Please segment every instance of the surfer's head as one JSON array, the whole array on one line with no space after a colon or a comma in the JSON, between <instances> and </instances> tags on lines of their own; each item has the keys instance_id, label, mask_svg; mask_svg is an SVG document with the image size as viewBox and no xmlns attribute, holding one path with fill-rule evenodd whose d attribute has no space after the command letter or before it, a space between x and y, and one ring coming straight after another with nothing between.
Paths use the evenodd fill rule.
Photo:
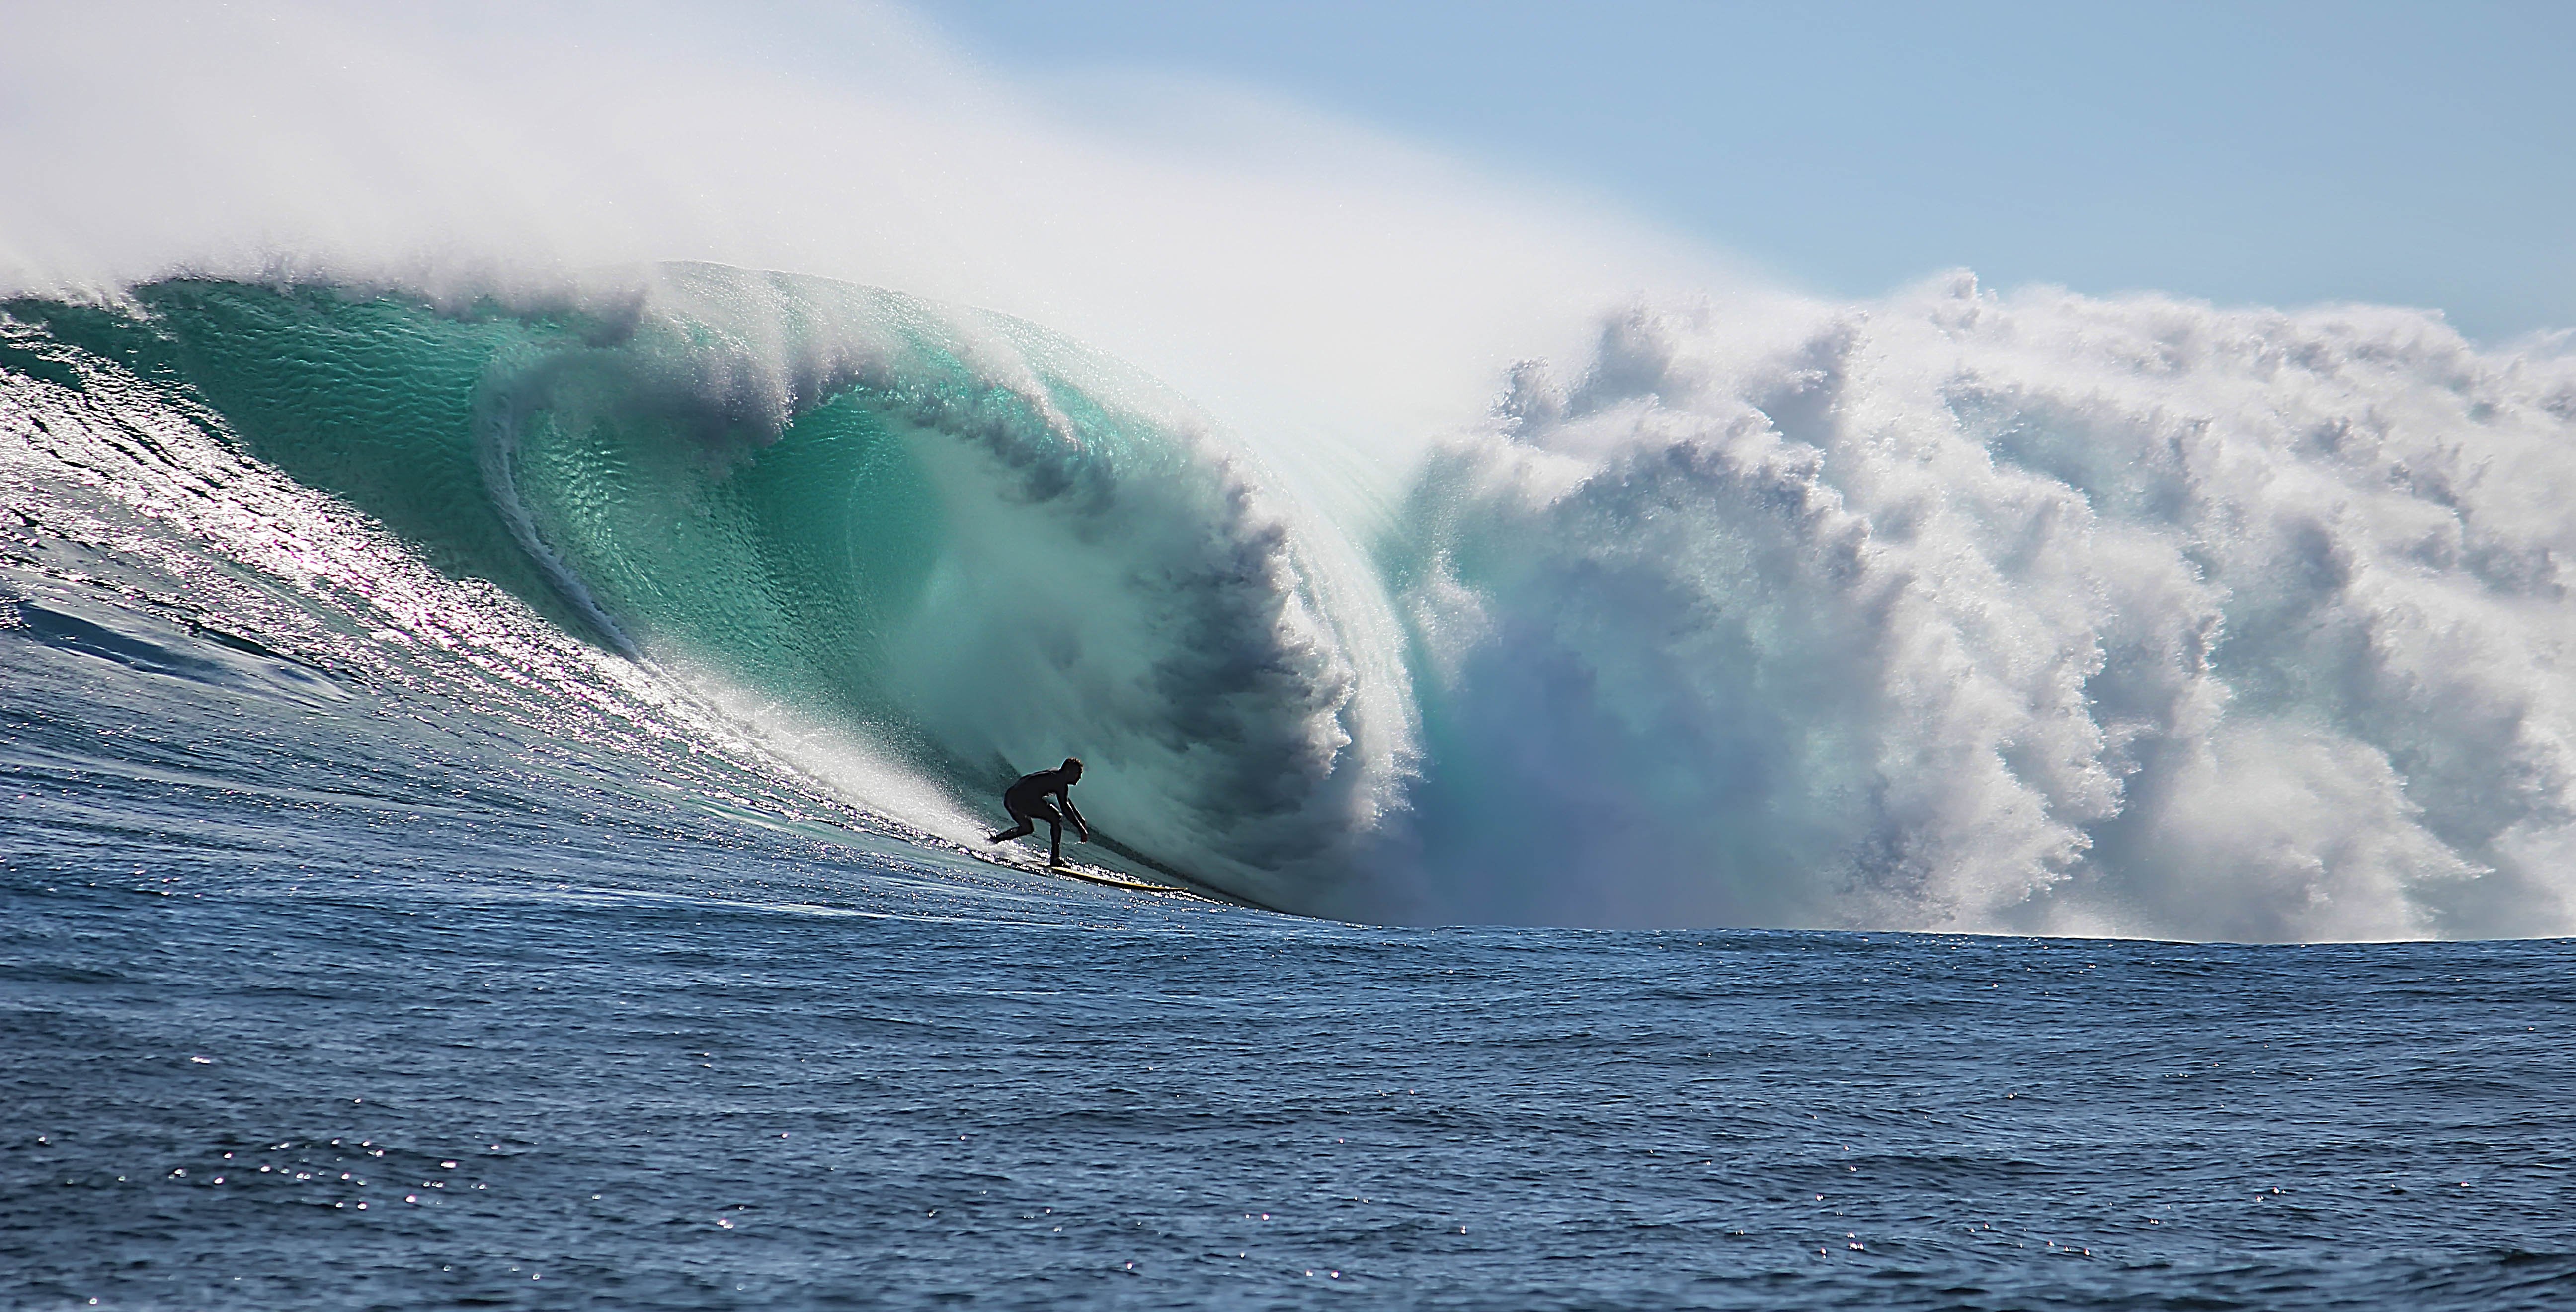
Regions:
<instances>
[{"instance_id":1,"label":"surfer's head","mask_svg":"<svg viewBox=\"0 0 2576 1312\"><path fill-rule=\"evenodd\" d=\"M1058 771L1065 776L1068 781L1079 779L1084 769L1083 763L1077 758L1067 757Z\"/></svg>"}]
</instances>

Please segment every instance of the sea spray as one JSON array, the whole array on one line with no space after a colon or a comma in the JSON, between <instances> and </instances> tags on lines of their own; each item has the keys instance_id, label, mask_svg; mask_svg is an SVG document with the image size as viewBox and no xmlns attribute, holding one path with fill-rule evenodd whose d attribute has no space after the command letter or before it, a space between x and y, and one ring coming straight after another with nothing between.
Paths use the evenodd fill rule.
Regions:
<instances>
[{"instance_id":1,"label":"sea spray","mask_svg":"<svg viewBox=\"0 0 2576 1312\"><path fill-rule=\"evenodd\" d=\"M2559 354L2480 352L2429 314L2380 308L2232 312L2155 298L2102 301L2042 290L1998 297L1963 275L1878 304L1749 323L1709 304L1644 307L1608 322L1596 358L1571 376L1525 366L1491 429L1435 457L1388 557L1420 651L1427 765L1415 798L1428 900L1464 917L1609 924L1790 923L2268 939L2565 933L2576 707L2560 658L2576 628L2562 573L2573 532L2561 509L2576 490L2576 363Z\"/></svg>"}]
</instances>

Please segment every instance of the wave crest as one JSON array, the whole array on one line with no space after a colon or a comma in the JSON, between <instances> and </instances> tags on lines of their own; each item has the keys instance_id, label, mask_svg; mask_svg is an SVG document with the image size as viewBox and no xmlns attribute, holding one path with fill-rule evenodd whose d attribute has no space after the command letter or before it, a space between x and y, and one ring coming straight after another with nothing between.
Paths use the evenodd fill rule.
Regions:
<instances>
[{"instance_id":1,"label":"wave crest","mask_svg":"<svg viewBox=\"0 0 2576 1312\"><path fill-rule=\"evenodd\" d=\"M151 461L46 436L95 430L88 392L130 399L160 436L255 484L281 473L378 521L318 524L292 559L406 548L454 579L487 580L563 628L617 647L774 734L772 746L929 841L976 842L981 801L1012 772L1076 753L1095 763L1084 804L1126 846L1271 905L1364 918L1631 925L1757 924L2268 939L2504 936L2576 931L2576 689L2567 678L2576 360L2548 350L2480 351L2427 314L2363 307L2287 313L2037 291L1997 297L1962 276L1866 307L1653 305L1612 317L1579 373L1521 366L1491 424L1433 452L1370 563L1333 522L1275 491L1256 450L1144 377L1019 321L844 284L705 266L664 266L559 295L440 306L382 290L176 281L137 287L125 309L15 301L0 322L13 457L66 498L96 485L210 555L269 562L262 509L234 508L220 532L180 511L222 487L167 495ZM440 640L482 676L512 682L519 646ZM639 686L671 680L599 654ZM329 591L292 566L277 586ZM866 759L832 769L842 738Z\"/></svg>"}]
</instances>

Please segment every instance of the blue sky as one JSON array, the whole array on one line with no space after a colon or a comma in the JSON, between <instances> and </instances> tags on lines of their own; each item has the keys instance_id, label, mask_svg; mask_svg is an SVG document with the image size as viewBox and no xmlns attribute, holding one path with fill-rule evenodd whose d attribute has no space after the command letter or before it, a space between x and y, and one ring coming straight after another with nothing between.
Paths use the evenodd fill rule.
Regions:
<instances>
[{"instance_id":1,"label":"blue sky","mask_svg":"<svg viewBox=\"0 0 2576 1312\"><path fill-rule=\"evenodd\" d=\"M1571 186L1724 248L1811 290L1856 297L1962 264L1998 286L2046 280L2096 294L2148 288L2239 304L2360 299L2439 307L2467 332L2491 340L2576 322L2576 4L2001 4L1441 3L930 0L918 12L1005 75L1186 77L1243 84L1363 122L1499 172Z\"/></svg>"}]
</instances>

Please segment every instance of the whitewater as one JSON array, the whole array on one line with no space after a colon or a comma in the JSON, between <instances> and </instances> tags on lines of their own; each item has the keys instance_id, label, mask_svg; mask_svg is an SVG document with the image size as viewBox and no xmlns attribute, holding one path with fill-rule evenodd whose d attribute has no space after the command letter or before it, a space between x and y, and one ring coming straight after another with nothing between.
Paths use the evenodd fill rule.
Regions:
<instances>
[{"instance_id":1,"label":"whitewater","mask_svg":"<svg viewBox=\"0 0 2576 1312\"><path fill-rule=\"evenodd\" d=\"M1130 855L1268 907L1376 922L1866 928L2295 941L2557 934L2569 929L2570 699L2556 662L2576 619L2560 584L2576 365L2561 353L2481 351L2424 313L2361 306L2290 313L1981 289L1964 274L1879 302L1737 317L1709 299L1643 303L1607 317L1591 359L1516 367L1488 422L1437 440L1388 513L1343 516L1290 495L1261 450L1146 376L1023 321L821 279L675 264L599 277L531 304L380 288L169 279L95 305L22 298L5 321L10 495L35 588L79 577L41 562L59 544L139 537L167 574L234 573L258 603L197 602L227 632L313 666L401 664L431 678L628 682L681 734L737 744L873 824L972 845L983 793L1070 750L1095 763L1088 806ZM554 714L598 714L570 690Z\"/></svg>"}]
</instances>

